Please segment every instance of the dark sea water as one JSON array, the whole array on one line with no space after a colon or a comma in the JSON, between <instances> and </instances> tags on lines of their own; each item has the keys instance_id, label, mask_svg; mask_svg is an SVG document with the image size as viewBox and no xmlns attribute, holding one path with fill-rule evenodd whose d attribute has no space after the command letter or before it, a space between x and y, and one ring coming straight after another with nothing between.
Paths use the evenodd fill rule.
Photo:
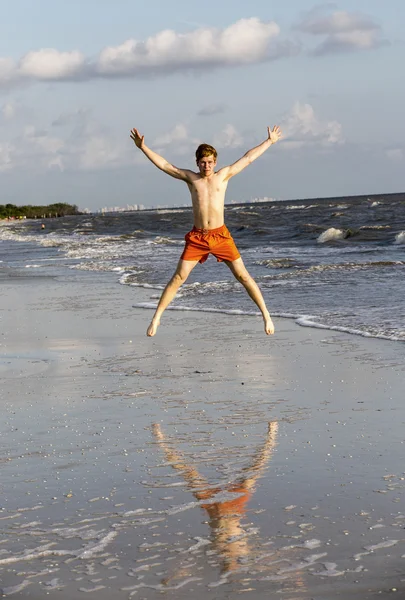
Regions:
<instances>
[{"instance_id":1,"label":"dark sea water","mask_svg":"<svg viewBox=\"0 0 405 600\"><path fill-rule=\"evenodd\" d=\"M272 315L293 318L300 325L340 330L359 335L376 337L405 342L405 194L252 203L226 206L225 219L249 271L259 284ZM186 207L103 215L86 215L47 220L45 230L41 230L41 221L21 221L0 226L0 281L11 274L58 275L70 270L70 275L84 270L92 273L109 272L118 284L150 289L150 302L142 306L153 306L174 270L184 245L184 234L192 228L192 211ZM209 310L250 314L257 311L243 288L236 282L225 264L211 258L203 265L197 265L186 284L182 288L171 307L183 310ZM134 306L138 300L134 289Z\"/></svg>"}]
</instances>

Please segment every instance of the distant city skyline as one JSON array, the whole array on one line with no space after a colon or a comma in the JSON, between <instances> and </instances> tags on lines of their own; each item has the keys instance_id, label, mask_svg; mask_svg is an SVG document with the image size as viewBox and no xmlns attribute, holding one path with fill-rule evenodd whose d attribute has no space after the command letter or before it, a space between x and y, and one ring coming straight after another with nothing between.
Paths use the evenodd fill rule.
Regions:
<instances>
[{"instance_id":1,"label":"distant city skyline","mask_svg":"<svg viewBox=\"0 0 405 600\"><path fill-rule=\"evenodd\" d=\"M146 206L142 204L138 205L127 205L124 207L120 206L108 207L103 207L92 211L88 208L84 208L83 212L97 212L101 213L112 212L123 212L156 209L156 210L163 209L169 209L171 208L176 209L187 208L191 208L190 203L185 203L180 205L156 205ZM276 200L273 198L266 197L262 198L252 198L248 200L239 202L237 203L246 204L264 202L270 202ZM225 204L236 204L236 201L229 201Z\"/></svg>"},{"instance_id":2,"label":"distant city skyline","mask_svg":"<svg viewBox=\"0 0 405 600\"><path fill-rule=\"evenodd\" d=\"M229 184L228 202L240 202L256 196L288 199L401 192L404 188L405 146L405 122L402 116L405 94L403 79L405 3L399 1L358 0L320 4L303 0L274 5L263 0L233 0L232 5L206 0L203 6L179 0L175 8L159 0L140 9L132 0L71 2L42 0L40 13L30 0L4 2L0 27L0 203L27 204L70 202L94 211L107 206L163 205L174 206L189 203L188 187L159 172L134 146L128 135L134 125L143 133L147 144L177 166L195 169L194 149L202 141L213 144L219 151L218 167L231 163L266 137L266 127L280 123L285 138Z\"/></svg>"}]
</instances>

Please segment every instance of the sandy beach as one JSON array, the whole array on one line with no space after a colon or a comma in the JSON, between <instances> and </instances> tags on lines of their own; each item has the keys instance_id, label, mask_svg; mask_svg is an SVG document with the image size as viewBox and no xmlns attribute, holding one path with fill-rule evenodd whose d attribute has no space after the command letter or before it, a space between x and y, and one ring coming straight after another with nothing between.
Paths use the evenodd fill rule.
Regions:
<instances>
[{"instance_id":1,"label":"sandy beach","mask_svg":"<svg viewBox=\"0 0 405 600\"><path fill-rule=\"evenodd\" d=\"M144 336L152 311L132 308L135 303L151 301L148 290L116 285L110 274L94 276L90 273L60 277L36 277L21 271L1 280L1 419L0 586L4 596L39 599L45 596L72 600L88 596L105 599L169 597L213 600L238 597L333 600L339 598L364 600L405 595L405 581L404 344L302 327L287 319L275 319L276 336L266 338L260 318L207 313L167 311L155 339Z\"/></svg>"}]
</instances>

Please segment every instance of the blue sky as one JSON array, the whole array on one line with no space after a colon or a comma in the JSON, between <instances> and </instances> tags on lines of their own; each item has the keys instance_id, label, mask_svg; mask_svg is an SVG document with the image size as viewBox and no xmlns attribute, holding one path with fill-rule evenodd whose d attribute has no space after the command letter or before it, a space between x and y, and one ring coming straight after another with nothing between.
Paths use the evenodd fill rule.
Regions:
<instances>
[{"instance_id":1,"label":"blue sky","mask_svg":"<svg viewBox=\"0 0 405 600\"><path fill-rule=\"evenodd\" d=\"M285 139L229 183L228 202L264 197L286 199L402 191L405 162L404 77L405 41L402 29L405 22L405 4L400 0L355 0L320 4L299 0L284 3L260 0L193 3L183 0L173 2L124 0L38 0L3 0L0 23L0 158L1 204L69 202L94 210L106 206L146 205L180 205L189 202L187 186L155 169L130 141L129 132L134 125L145 135L146 143L178 167L194 168L194 150L202 140L218 147L220 167L231 162L265 138L267 125L281 124Z\"/></svg>"}]
</instances>

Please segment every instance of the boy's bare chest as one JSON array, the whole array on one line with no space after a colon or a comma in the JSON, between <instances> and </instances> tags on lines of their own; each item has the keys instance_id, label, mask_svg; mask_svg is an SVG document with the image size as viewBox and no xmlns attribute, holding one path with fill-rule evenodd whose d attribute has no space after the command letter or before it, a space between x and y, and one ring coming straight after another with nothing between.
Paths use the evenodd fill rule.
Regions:
<instances>
[{"instance_id":1,"label":"boy's bare chest","mask_svg":"<svg viewBox=\"0 0 405 600\"><path fill-rule=\"evenodd\" d=\"M213 178L209 180L203 179L193 182L193 190L196 196L203 198L210 198L221 197L224 193L226 188L226 184L218 178Z\"/></svg>"}]
</instances>

